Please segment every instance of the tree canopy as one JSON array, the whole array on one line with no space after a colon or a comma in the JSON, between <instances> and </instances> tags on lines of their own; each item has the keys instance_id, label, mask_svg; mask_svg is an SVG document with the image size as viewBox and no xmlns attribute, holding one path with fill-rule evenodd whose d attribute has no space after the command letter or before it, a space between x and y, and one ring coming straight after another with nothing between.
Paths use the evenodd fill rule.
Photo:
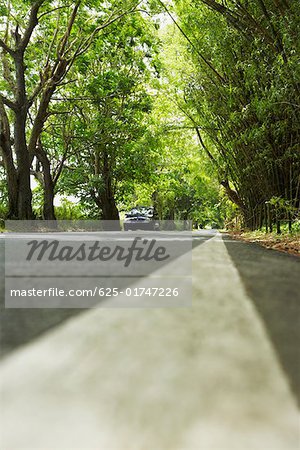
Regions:
<instances>
[{"instance_id":1,"label":"tree canopy","mask_svg":"<svg viewBox=\"0 0 300 450\"><path fill-rule=\"evenodd\" d=\"M95 1L30 1L6 0L0 7L0 214L2 218L27 219L84 218L121 219L119 214L137 204L154 205L160 219L192 219L197 226L215 225L221 227L238 217L245 227L252 229L277 226L286 221L290 228L299 218L300 178L299 124L300 110L300 77L299 60L300 6L297 0L177 0L165 2L159 0ZM58 197L62 206L54 206Z\"/></svg>"}]
</instances>

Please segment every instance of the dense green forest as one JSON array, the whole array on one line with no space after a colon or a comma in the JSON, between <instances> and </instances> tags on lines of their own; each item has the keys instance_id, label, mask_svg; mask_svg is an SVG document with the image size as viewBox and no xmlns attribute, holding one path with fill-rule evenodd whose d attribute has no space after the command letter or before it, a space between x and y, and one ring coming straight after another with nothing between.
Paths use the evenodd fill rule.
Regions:
<instances>
[{"instance_id":1,"label":"dense green forest","mask_svg":"<svg viewBox=\"0 0 300 450\"><path fill-rule=\"evenodd\" d=\"M91 219L119 220L123 212L136 205L154 206L160 219L191 219L196 226L230 227L234 224L253 230L263 227L270 231L285 224L290 230L299 227L300 187L300 0L148 0L69 1L63 0L5 0L0 7L0 219Z\"/></svg>"}]
</instances>

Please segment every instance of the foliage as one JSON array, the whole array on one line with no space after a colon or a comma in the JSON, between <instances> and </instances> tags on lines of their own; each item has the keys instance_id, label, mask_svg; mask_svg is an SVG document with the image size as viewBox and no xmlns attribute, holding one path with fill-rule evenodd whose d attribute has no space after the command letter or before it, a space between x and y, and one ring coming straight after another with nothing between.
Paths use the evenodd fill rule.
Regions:
<instances>
[{"instance_id":1,"label":"foliage","mask_svg":"<svg viewBox=\"0 0 300 450\"><path fill-rule=\"evenodd\" d=\"M125 0L67 2L63 0L54 3L49 0L24 1L12 0L1 4L0 27L0 217L31 218L94 218L119 219L119 213L137 204L155 205L158 215L164 219L192 219L200 226L228 224L242 216L243 227L272 229L275 222L279 233L281 223L299 221L300 163L300 81L299 54L300 7L297 1L267 0L176 0L172 2ZM68 199L54 209L54 195L77 198L73 207ZM173 17L173 24L165 26L161 12L167 10ZM35 177L38 187L32 190L29 178Z\"/></svg>"},{"instance_id":2,"label":"foliage","mask_svg":"<svg viewBox=\"0 0 300 450\"><path fill-rule=\"evenodd\" d=\"M150 134L147 130L147 117L151 111L151 98L147 90L147 83L151 83L151 79L157 75L158 66L155 37L153 27L146 23L142 17L136 14L127 18L122 27L114 26L114 32L104 39L98 39L88 53L78 61L78 77L80 82L72 86L73 101L82 98L88 100L82 102L73 117L73 127L76 138L75 146L73 141L73 152L68 155L66 162L69 169L64 171L57 190L78 196L81 200L90 204L95 203L99 209L98 217L106 219L114 219L115 203L119 201L135 182L139 180L147 181L152 168L151 150L147 147ZM89 78L84 78L85 72L89 72ZM110 208L105 208L107 203Z\"/></svg>"},{"instance_id":3,"label":"foliage","mask_svg":"<svg viewBox=\"0 0 300 450\"><path fill-rule=\"evenodd\" d=\"M299 88L300 75L298 62L300 17L299 3L291 2L253 1L255 2L237 1L222 2L201 0L188 2L177 0L176 9L181 21L181 26L189 39L186 46L193 68L188 76L182 80L185 84L183 98L183 107L187 110L191 120L203 129L203 141L218 171L220 179L229 180L235 187L246 225L253 229L259 226L259 220L266 219L264 204L276 196L295 210L299 208L299 179L300 167L299 134L300 97Z\"/></svg>"},{"instance_id":4,"label":"foliage","mask_svg":"<svg viewBox=\"0 0 300 450\"><path fill-rule=\"evenodd\" d=\"M89 217L85 208L81 204L77 204L67 199L62 199L61 201L61 205L55 207L56 216L58 220L83 220L89 218Z\"/></svg>"}]
</instances>

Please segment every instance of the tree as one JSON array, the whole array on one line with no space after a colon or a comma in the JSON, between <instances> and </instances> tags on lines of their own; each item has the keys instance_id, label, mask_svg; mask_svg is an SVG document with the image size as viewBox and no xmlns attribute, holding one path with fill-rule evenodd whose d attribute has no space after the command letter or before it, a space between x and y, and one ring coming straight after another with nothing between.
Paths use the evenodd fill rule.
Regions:
<instances>
[{"instance_id":1,"label":"tree","mask_svg":"<svg viewBox=\"0 0 300 450\"><path fill-rule=\"evenodd\" d=\"M112 27L113 32L104 40L98 39L92 49L78 60L78 67L82 74L80 83L72 91L87 100L81 103L76 126L80 139L73 154L68 160L68 164L73 166L72 172L64 172L62 184L68 192L80 197L86 201L95 203L99 210L99 216L104 220L119 220L119 214L116 202L120 187L146 176L149 154L146 141L141 146L141 141L147 129L147 117L151 110L151 98L149 92L152 78L156 76L157 64L155 31L153 25L137 12L124 20L122 26L116 24ZM89 78L82 81L83 73L89 72Z\"/></svg>"},{"instance_id":2,"label":"tree","mask_svg":"<svg viewBox=\"0 0 300 450\"><path fill-rule=\"evenodd\" d=\"M30 4L15 0L2 6L2 20L1 25L2 37L0 41L2 66L0 88L0 147L6 171L9 196L9 218L32 219L32 194L30 184L30 169L34 158L38 158L46 173L48 162L39 141L43 128L48 116L48 108L54 93L65 83L77 58L88 50L97 34L119 19L136 8L137 2L111 2L101 6L100 2L88 2L89 8L80 0L71 5L63 1L52 7L50 1L39 0Z\"/></svg>"},{"instance_id":3,"label":"tree","mask_svg":"<svg viewBox=\"0 0 300 450\"><path fill-rule=\"evenodd\" d=\"M239 206L246 226L253 229L269 223L267 218L276 219L268 214L266 205L274 198L284 198L290 209L277 208L277 223L281 219L295 219L299 203L299 177L300 167L299 144L299 68L296 62L299 51L299 4L295 2L274 2L257 0L253 2L237 1L220 2L207 0L185 3L179 0L175 3L187 52L194 69L185 79L182 107L201 131L202 146L218 169L220 181L232 200Z\"/></svg>"}]
</instances>

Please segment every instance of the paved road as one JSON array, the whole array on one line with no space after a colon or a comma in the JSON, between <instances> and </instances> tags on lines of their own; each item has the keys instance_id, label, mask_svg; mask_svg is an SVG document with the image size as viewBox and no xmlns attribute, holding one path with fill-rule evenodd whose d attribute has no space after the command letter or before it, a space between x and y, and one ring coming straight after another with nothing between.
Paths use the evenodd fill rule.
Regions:
<instances>
[{"instance_id":1,"label":"paved road","mask_svg":"<svg viewBox=\"0 0 300 450\"><path fill-rule=\"evenodd\" d=\"M68 310L1 310L2 360L0 364L2 408L0 414L0 448L4 450L95 450L297 450L300 444L299 427L299 332L299 294L300 290L299 259L208 232L194 234L193 265L193 306L189 308L124 309Z\"/></svg>"}]
</instances>

